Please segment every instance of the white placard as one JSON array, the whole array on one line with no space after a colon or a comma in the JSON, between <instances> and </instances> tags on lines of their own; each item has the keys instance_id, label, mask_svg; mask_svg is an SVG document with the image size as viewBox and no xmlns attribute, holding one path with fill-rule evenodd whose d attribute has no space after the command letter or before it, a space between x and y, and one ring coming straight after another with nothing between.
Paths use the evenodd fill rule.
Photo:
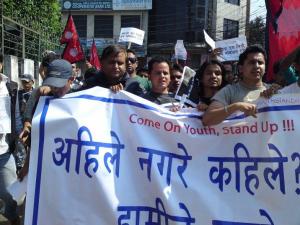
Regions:
<instances>
[{"instance_id":1,"label":"white placard","mask_svg":"<svg viewBox=\"0 0 300 225\"><path fill-rule=\"evenodd\" d=\"M222 59L222 61L236 61L239 59L239 55L247 48L247 41L245 36L242 36L240 37L216 42L216 48L222 48L222 53L220 56Z\"/></svg>"},{"instance_id":2,"label":"white placard","mask_svg":"<svg viewBox=\"0 0 300 225\"><path fill-rule=\"evenodd\" d=\"M3 133L11 133L11 104L10 97L8 96L0 96L0 134Z\"/></svg>"},{"instance_id":3,"label":"white placard","mask_svg":"<svg viewBox=\"0 0 300 225\"><path fill-rule=\"evenodd\" d=\"M216 47L216 44L214 40L209 36L205 30L203 30L204 34L205 42L213 49L217 48Z\"/></svg>"},{"instance_id":4,"label":"white placard","mask_svg":"<svg viewBox=\"0 0 300 225\"><path fill-rule=\"evenodd\" d=\"M192 90L193 86L194 77L196 73L197 72L187 66L185 66L183 70L182 76L180 81L180 85L175 95L175 99L179 100L180 102L180 106L183 106L184 103L186 103L195 107L196 107L196 103L192 102L189 98L190 94Z\"/></svg>"},{"instance_id":5,"label":"white placard","mask_svg":"<svg viewBox=\"0 0 300 225\"><path fill-rule=\"evenodd\" d=\"M185 60L187 59L187 52L183 42L183 40L177 40L175 47L175 57L176 59Z\"/></svg>"},{"instance_id":6,"label":"white placard","mask_svg":"<svg viewBox=\"0 0 300 225\"><path fill-rule=\"evenodd\" d=\"M13 183L7 188L9 193L11 194L13 198L18 204L19 205L21 205L23 202L24 201L27 190L27 182L28 176L25 176L23 180L21 181L17 180Z\"/></svg>"},{"instance_id":7,"label":"white placard","mask_svg":"<svg viewBox=\"0 0 300 225\"><path fill-rule=\"evenodd\" d=\"M142 30L135 28L129 27L127 28L121 28L120 36L119 38L119 42L129 42L134 43L139 45L143 45L143 41L145 32Z\"/></svg>"}]
</instances>

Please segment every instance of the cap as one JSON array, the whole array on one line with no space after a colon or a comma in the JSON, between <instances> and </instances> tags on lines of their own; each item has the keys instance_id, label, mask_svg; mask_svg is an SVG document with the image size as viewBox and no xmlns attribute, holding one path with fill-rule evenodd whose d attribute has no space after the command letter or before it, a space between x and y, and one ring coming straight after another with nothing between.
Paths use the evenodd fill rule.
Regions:
<instances>
[{"instance_id":1,"label":"cap","mask_svg":"<svg viewBox=\"0 0 300 225\"><path fill-rule=\"evenodd\" d=\"M34 83L34 77L30 74L24 74L20 76L20 80L23 81L23 80L29 82L29 81L33 81Z\"/></svg>"},{"instance_id":2,"label":"cap","mask_svg":"<svg viewBox=\"0 0 300 225\"><path fill-rule=\"evenodd\" d=\"M67 61L62 59L59 59L52 61L49 65L47 69L46 76L45 80L43 81L43 85L48 86L59 87L57 88L63 87L65 86L68 80L72 75L72 65Z\"/></svg>"}]
</instances>

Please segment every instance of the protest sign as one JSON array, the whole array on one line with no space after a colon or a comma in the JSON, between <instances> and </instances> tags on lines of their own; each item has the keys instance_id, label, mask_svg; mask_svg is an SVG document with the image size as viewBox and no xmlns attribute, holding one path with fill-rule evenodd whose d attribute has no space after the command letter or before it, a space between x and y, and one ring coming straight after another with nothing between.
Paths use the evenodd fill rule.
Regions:
<instances>
[{"instance_id":1,"label":"protest sign","mask_svg":"<svg viewBox=\"0 0 300 225\"><path fill-rule=\"evenodd\" d=\"M236 61L239 59L239 55L247 48L247 41L245 36L241 36L241 37L219 41L216 42L216 48L222 48L222 52L220 56L222 62L223 61Z\"/></svg>"},{"instance_id":2,"label":"protest sign","mask_svg":"<svg viewBox=\"0 0 300 225\"><path fill-rule=\"evenodd\" d=\"M298 150L300 95L277 95L270 99L257 102L258 108L257 118L249 117L240 114L217 126L203 127L200 119L201 115L196 113L172 113L159 106L123 91L115 94L106 89L97 87L85 91L69 94L59 99L43 97L39 103L33 120L32 147L28 180L25 225L64 225L75 224L79 225L100 224L163 224L258 225L298 225L300 220L299 209L300 198L299 169L300 155Z\"/></svg>"},{"instance_id":3,"label":"protest sign","mask_svg":"<svg viewBox=\"0 0 300 225\"><path fill-rule=\"evenodd\" d=\"M183 70L182 76L180 81L180 85L175 95L175 99L179 100L180 102L180 106L182 107L184 103L186 103L190 105L195 107L196 105L196 103L192 102L189 98L191 91L193 87L194 77L196 73L195 71L187 66L185 66Z\"/></svg>"},{"instance_id":4,"label":"protest sign","mask_svg":"<svg viewBox=\"0 0 300 225\"><path fill-rule=\"evenodd\" d=\"M203 30L204 34L205 42L213 49L217 48L216 47L216 44L214 40L209 36L205 30Z\"/></svg>"},{"instance_id":5,"label":"protest sign","mask_svg":"<svg viewBox=\"0 0 300 225\"><path fill-rule=\"evenodd\" d=\"M142 30L136 28L128 27L126 28L121 28L119 39L119 42L125 42L134 43L139 45L143 45L143 41L145 32Z\"/></svg>"},{"instance_id":6,"label":"protest sign","mask_svg":"<svg viewBox=\"0 0 300 225\"><path fill-rule=\"evenodd\" d=\"M186 60L187 58L187 52L185 47L184 46L183 40L177 40L175 47L175 58L181 60Z\"/></svg>"}]
</instances>

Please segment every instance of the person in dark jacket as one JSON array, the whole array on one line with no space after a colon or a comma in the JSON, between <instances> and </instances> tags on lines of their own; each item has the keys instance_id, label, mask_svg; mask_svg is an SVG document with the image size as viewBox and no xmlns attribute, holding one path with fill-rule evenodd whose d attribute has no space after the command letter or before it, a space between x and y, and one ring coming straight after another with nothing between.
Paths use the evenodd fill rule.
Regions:
<instances>
[{"instance_id":1,"label":"person in dark jacket","mask_svg":"<svg viewBox=\"0 0 300 225\"><path fill-rule=\"evenodd\" d=\"M83 89L91 88L97 86L108 88L116 92L124 89L126 82L129 78L128 74L126 72L126 60L127 56L126 49L120 46L116 45L110 45L103 50L101 57L101 61L102 65L101 70L96 75L91 77L86 80Z\"/></svg>"}]
</instances>

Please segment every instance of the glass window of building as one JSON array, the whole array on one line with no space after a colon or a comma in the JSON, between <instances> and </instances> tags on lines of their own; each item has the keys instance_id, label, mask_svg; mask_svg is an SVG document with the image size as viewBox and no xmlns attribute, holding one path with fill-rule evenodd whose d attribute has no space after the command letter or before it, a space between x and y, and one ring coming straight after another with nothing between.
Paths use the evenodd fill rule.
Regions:
<instances>
[{"instance_id":1,"label":"glass window of building","mask_svg":"<svg viewBox=\"0 0 300 225\"><path fill-rule=\"evenodd\" d=\"M205 7L199 6L197 8L197 18L205 18Z\"/></svg>"},{"instance_id":2,"label":"glass window of building","mask_svg":"<svg viewBox=\"0 0 300 225\"><path fill-rule=\"evenodd\" d=\"M77 32L80 38L86 38L87 36L87 16L85 15L72 15L74 23L76 27Z\"/></svg>"},{"instance_id":3,"label":"glass window of building","mask_svg":"<svg viewBox=\"0 0 300 225\"><path fill-rule=\"evenodd\" d=\"M225 0L225 2L236 5L240 5L240 0Z\"/></svg>"},{"instance_id":4,"label":"glass window of building","mask_svg":"<svg viewBox=\"0 0 300 225\"><path fill-rule=\"evenodd\" d=\"M113 15L99 15L94 17L94 37L97 38L113 38Z\"/></svg>"},{"instance_id":5,"label":"glass window of building","mask_svg":"<svg viewBox=\"0 0 300 225\"><path fill-rule=\"evenodd\" d=\"M197 3L199 5L205 6L206 0L198 0Z\"/></svg>"},{"instance_id":6,"label":"glass window of building","mask_svg":"<svg viewBox=\"0 0 300 225\"><path fill-rule=\"evenodd\" d=\"M239 21L232 20L228 19L224 19L223 30L223 39L228 39L238 37L239 31Z\"/></svg>"},{"instance_id":7,"label":"glass window of building","mask_svg":"<svg viewBox=\"0 0 300 225\"><path fill-rule=\"evenodd\" d=\"M140 29L140 16L138 15L122 15L121 18L121 26L122 28L127 27L132 27Z\"/></svg>"}]
</instances>

